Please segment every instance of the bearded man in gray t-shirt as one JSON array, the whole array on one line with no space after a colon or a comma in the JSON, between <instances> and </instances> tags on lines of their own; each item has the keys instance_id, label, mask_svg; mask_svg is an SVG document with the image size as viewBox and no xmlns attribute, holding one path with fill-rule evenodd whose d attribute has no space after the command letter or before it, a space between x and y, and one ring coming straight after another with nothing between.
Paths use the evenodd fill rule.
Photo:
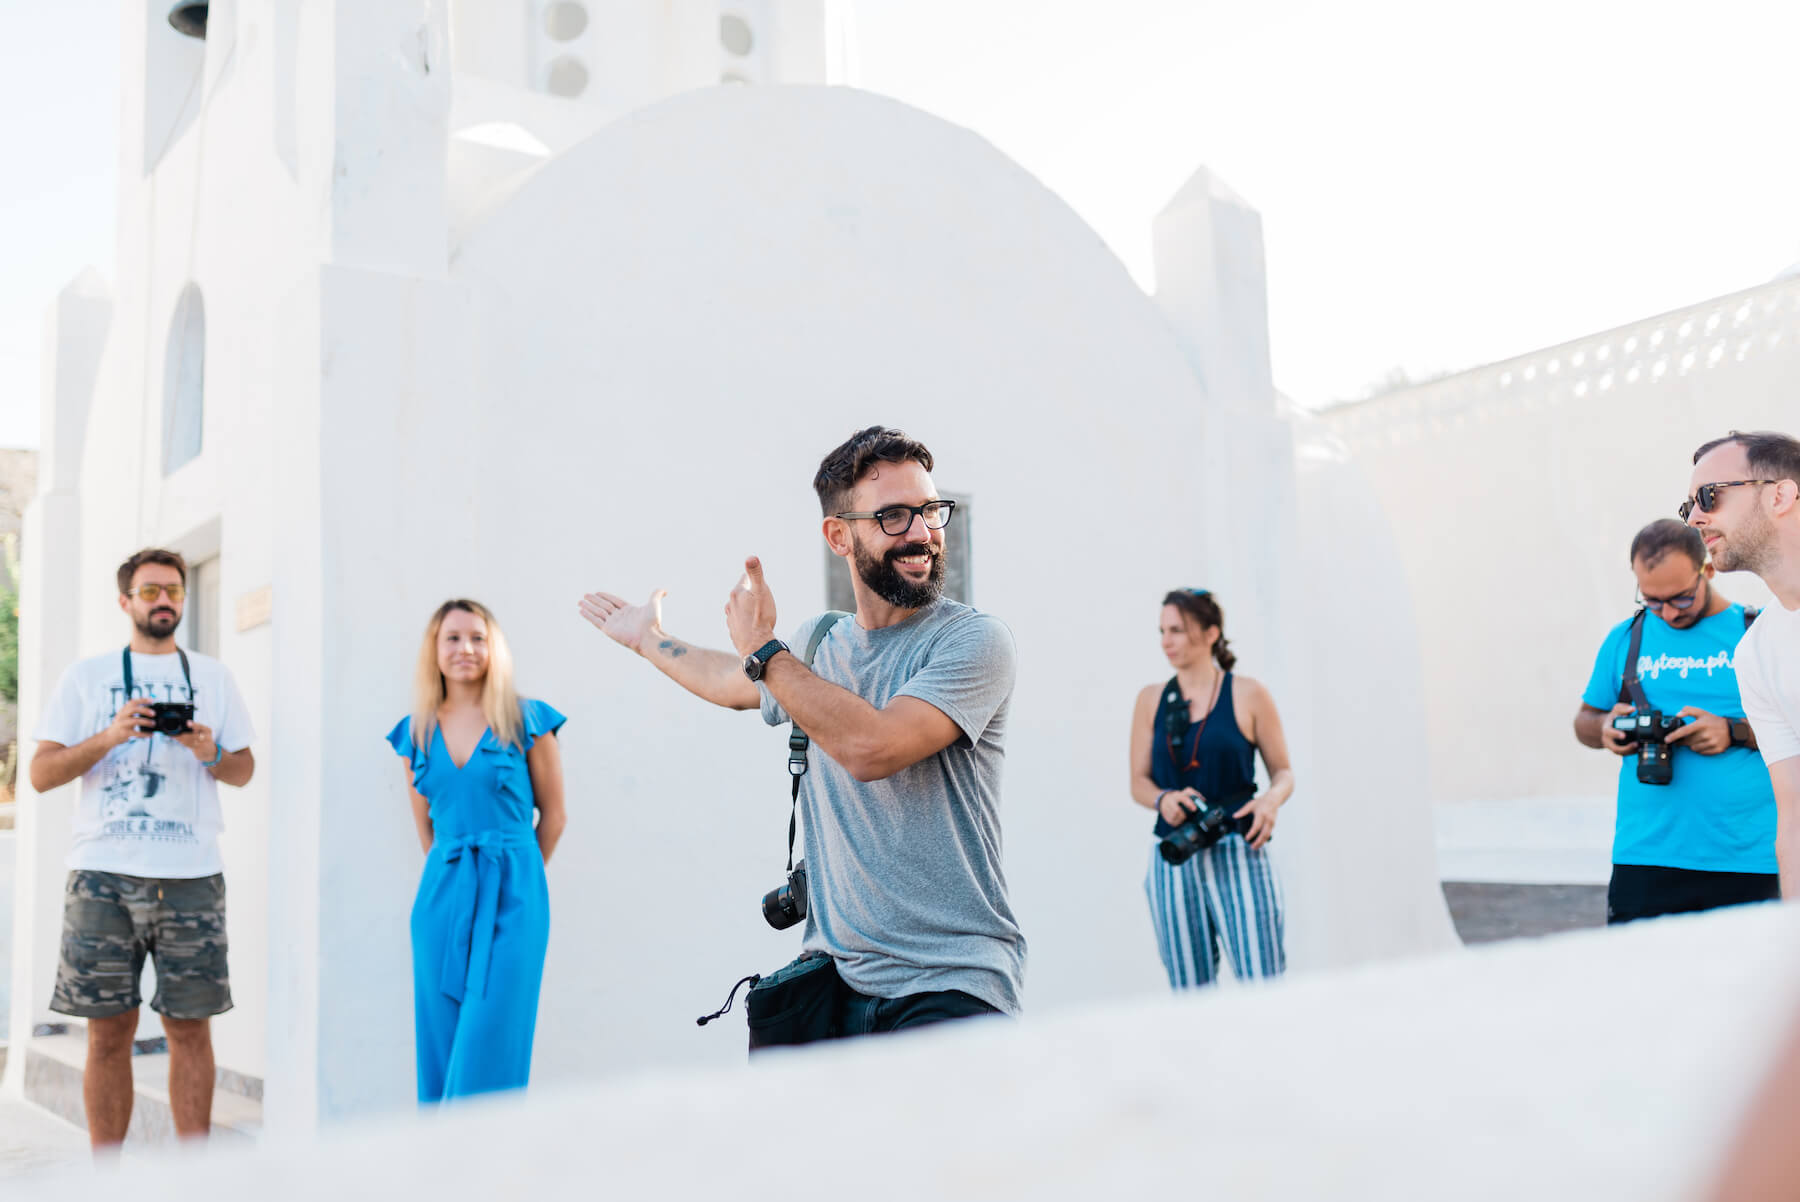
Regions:
<instances>
[{"instance_id":1,"label":"bearded man in gray t-shirt","mask_svg":"<svg viewBox=\"0 0 1800 1202\"><path fill-rule=\"evenodd\" d=\"M819 618L800 623L786 644L777 638L776 605L757 558L751 557L727 604L727 625L738 654L693 647L661 629L661 590L636 607L600 591L581 600L582 616L693 693L728 709L759 709L769 725L797 722L813 743L799 798L807 844L807 908L804 951L831 955L844 984L835 1026L846 1035L880 1032L980 1014L1018 1013L1026 947L1009 903L1002 865L999 795L1007 719L1016 668L1013 637L1001 621L943 596L946 532L955 503L940 499L930 476L934 458L922 444L893 429L876 426L860 431L825 457L814 482L824 514L823 535L834 553L851 561L856 614L829 627L809 669L790 647L804 649Z\"/></svg>"}]
</instances>

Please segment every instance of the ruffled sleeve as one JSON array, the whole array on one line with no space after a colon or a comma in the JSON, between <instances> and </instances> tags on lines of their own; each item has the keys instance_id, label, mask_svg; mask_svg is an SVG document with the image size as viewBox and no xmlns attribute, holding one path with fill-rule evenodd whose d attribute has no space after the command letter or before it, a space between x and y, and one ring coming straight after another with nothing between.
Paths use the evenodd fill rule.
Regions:
<instances>
[{"instance_id":1,"label":"ruffled sleeve","mask_svg":"<svg viewBox=\"0 0 1800 1202\"><path fill-rule=\"evenodd\" d=\"M413 788L423 794L422 787L427 765L427 754L415 744L410 732L410 716L401 720L388 734L387 741L396 753L410 761L413 772Z\"/></svg>"},{"instance_id":2,"label":"ruffled sleeve","mask_svg":"<svg viewBox=\"0 0 1800 1202\"><path fill-rule=\"evenodd\" d=\"M523 737L523 749L528 751L540 735L557 733L567 721L566 717L547 703L533 699L521 699L521 713Z\"/></svg>"}]
</instances>

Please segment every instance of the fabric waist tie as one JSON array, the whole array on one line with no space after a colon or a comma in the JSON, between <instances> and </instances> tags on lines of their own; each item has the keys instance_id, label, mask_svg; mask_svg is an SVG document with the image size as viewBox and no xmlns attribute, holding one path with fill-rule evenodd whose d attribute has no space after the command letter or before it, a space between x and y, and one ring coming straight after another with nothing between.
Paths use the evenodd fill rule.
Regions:
<instances>
[{"instance_id":1,"label":"fabric waist tie","mask_svg":"<svg viewBox=\"0 0 1800 1202\"><path fill-rule=\"evenodd\" d=\"M445 995L460 1002L468 996L484 997L497 920L502 855L506 850L536 846L532 831L488 830L440 841L432 850L440 851L451 875L450 890L454 920L441 974L440 987Z\"/></svg>"}]
</instances>

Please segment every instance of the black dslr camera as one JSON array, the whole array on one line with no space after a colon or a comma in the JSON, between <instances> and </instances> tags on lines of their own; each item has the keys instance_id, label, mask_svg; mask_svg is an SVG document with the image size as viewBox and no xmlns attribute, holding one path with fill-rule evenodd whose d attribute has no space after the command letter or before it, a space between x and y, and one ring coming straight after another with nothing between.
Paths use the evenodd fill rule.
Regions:
<instances>
[{"instance_id":1,"label":"black dslr camera","mask_svg":"<svg viewBox=\"0 0 1800 1202\"><path fill-rule=\"evenodd\" d=\"M195 704L187 702L151 702L151 711L152 731L171 737L186 733L189 725L194 719L196 712Z\"/></svg>"},{"instance_id":2,"label":"black dslr camera","mask_svg":"<svg viewBox=\"0 0 1800 1202\"><path fill-rule=\"evenodd\" d=\"M765 894L762 900L762 908L765 919L771 927L777 930L784 930L804 920L807 913L807 879L805 862L803 858L789 874L786 884Z\"/></svg>"},{"instance_id":3,"label":"black dslr camera","mask_svg":"<svg viewBox=\"0 0 1800 1202\"><path fill-rule=\"evenodd\" d=\"M1237 825L1231 806L1203 804L1198 810L1160 842L1159 851L1163 859L1171 865L1179 865L1233 831Z\"/></svg>"},{"instance_id":4,"label":"black dslr camera","mask_svg":"<svg viewBox=\"0 0 1800 1202\"><path fill-rule=\"evenodd\" d=\"M1638 744L1636 770L1637 781L1647 785L1666 785L1672 782L1672 765L1671 750L1666 741L1669 734L1687 724L1688 720L1679 716L1665 715L1659 710L1638 708L1630 714L1620 715L1612 720L1612 728L1628 735Z\"/></svg>"}]
</instances>

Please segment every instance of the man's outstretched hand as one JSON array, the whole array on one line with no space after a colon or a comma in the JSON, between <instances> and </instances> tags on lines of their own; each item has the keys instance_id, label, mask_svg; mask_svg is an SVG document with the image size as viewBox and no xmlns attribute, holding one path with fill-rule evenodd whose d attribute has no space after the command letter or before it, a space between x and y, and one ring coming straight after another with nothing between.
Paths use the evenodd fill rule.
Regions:
<instances>
[{"instance_id":1,"label":"man's outstretched hand","mask_svg":"<svg viewBox=\"0 0 1800 1202\"><path fill-rule=\"evenodd\" d=\"M642 605L630 605L621 598L604 592L589 593L582 598L578 606L581 616L610 638L640 655L645 654L646 639L662 637L662 603L667 590L656 589Z\"/></svg>"},{"instance_id":2,"label":"man's outstretched hand","mask_svg":"<svg viewBox=\"0 0 1800 1202\"><path fill-rule=\"evenodd\" d=\"M745 572L729 596L725 609L728 628L732 642L740 655L747 657L774 638L777 614L775 602L764 578L759 558L751 555L745 562Z\"/></svg>"}]
</instances>

